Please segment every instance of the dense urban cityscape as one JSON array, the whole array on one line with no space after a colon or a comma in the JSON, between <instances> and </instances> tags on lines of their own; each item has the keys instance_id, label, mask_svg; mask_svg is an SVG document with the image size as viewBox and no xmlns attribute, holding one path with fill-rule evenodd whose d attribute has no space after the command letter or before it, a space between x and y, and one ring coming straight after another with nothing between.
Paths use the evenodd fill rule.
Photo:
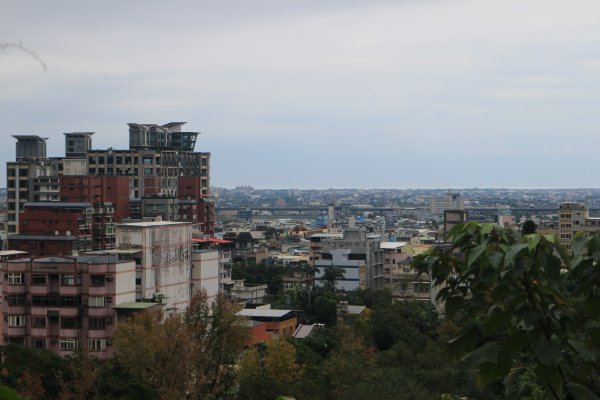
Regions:
<instances>
[{"instance_id":1,"label":"dense urban cityscape","mask_svg":"<svg viewBox=\"0 0 600 400\"><path fill-rule=\"evenodd\" d=\"M5 0L0 11L0 106L4 136L0 155L0 400L600 400L600 188L594 176L598 146L600 3L593 0L550 2L545 0L359 1L349 0L107 1L97 2Z\"/></svg>"},{"instance_id":2,"label":"dense urban cityscape","mask_svg":"<svg viewBox=\"0 0 600 400\"><path fill-rule=\"evenodd\" d=\"M2 190L2 337L3 344L35 349L47 349L62 357L74 357L82 351L100 361L114 358L115 348L128 369L127 353L133 350L122 344L123 330L146 315L160 315L157 335L164 334L161 324L197 309L199 300L214 313L236 304L234 320L245 321L226 328L233 332L243 326L237 348L246 350L245 357L269 357L269 351L294 352L287 342L305 343L310 337L319 338L334 326L367 321L374 323L395 307L424 307L431 313L449 313L445 287L414 266L431 252L451 249L451 229L471 221L525 233L552 234L566 250L579 232L592 233L600 230L600 189L329 189L325 190L255 189L248 184L229 189L211 186L210 152L195 152L197 132L182 132L183 122L173 122L162 125L129 123L129 150L95 149L92 143L94 132L64 133L65 156L47 156L46 139L35 135L16 135L16 160L7 162L7 188ZM286 393L301 397L310 394L292 386L292 379L310 366L288 359L289 374L269 383L268 397ZM233 389L241 399L264 386L254 387L261 361L244 368L247 358L229 365L241 363L241 377L221 394ZM191 394L191 388L166 388L146 380L149 390L160 398ZM431 388L426 397L444 390L494 397L493 392L478 392L477 387L452 388ZM386 336L399 334L388 327L382 339L376 328L371 334L380 351L388 348ZM42 385L39 377L27 376L40 392L24 392L38 398L53 388ZM264 356L249 352L267 345ZM342 339L338 346L353 346ZM72 387L82 390L77 380ZM205 388L193 389L206 394Z\"/></svg>"}]
</instances>

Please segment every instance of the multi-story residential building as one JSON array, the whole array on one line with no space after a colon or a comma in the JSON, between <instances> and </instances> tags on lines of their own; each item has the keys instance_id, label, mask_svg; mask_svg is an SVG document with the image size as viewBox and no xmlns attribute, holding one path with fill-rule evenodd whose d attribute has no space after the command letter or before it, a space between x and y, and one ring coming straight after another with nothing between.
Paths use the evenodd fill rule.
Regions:
<instances>
[{"instance_id":1,"label":"multi-story residential building","mask_svg":"<svg viewBox=\"0 0 600 400\"><path fill-rule=\"evenodd\" d=\"M135 295L136 300L162 298L168 312L183 311L189 304L191 293L192 241L192 227L190 223L167 221L153 221L149 222L126 223L117 226L117 248L115 252L122 252L136 259L136 284Z\"/></svg>"},{"instance_id":2,"label":"multi-story residential building","mask_svg":"<svg viewBox=\"0 0 600 400\"><path fill-rule=\"evenodd\" d=\"M85 158L87 151L91 150L92 146L92 140L91 136L95 133L93 132L73 132L71 133L64 133L65 137L65 156L68 158Z\"/></svg>"},{"instance_id":3,"label":"multi-story residential building","mask_svg":"<svg viewBox=\"0 0 600 400\"><path fill-rule=\"evenodd\" d=\"M215 299L220 291L219 283L220 265L220 250L207 247L199 243L194 243L192 250L192 263L191 276L192 296L204 289L209 299Z\"/></svg>"},{"instance_id":4,"label":"multi-story residential building","mask_svg":"<svg viewBox=\"0 0 600 400\"><path fill-rule=\"evenodd\" d=\"M440 214L447 210L464 210L464 201L461 197L459 193L448 192L446 197L431 197L429 205L429 212L436 214Z\"/></svg>"},{"instance_id":5,"label":"multi-story residential building","mask_svg":"<svg viewBox=\"0 0 600 400\"><path fill-rule=\"evenodd\" d=\"M589 216L589 209L587 205L583 203L573 202L565 202L560 205L559 212L559 233L560 243L567 248L571 248L571 243L576 233L581 232L587 232L592 233L600 230L600 218L594 218Z\"/></svg>"},{"instance_id":6,"label":"multi-story residential building","mask_svg":"<svg viewBox=\"0 0 600 400\"><path fill-rule=\"evenodd\" d=\"M34 259L28 258L2 261L2 271L5 277L2 284L2 292L4 296L3 311L6 322L1 329L5 343L13 343L36 348L43 348L55 351L60 355L67 355L79 348L85 348L99 358L109 358L112 354L111 342L117 317L114 305L126 304L135 300L135 292L132 288L132 284L135 280L136 266L134 261L121 261L114 255L85 255L77 257L51 257Z\"/></svg>"},{"instance_id":7,"label":"multi-story residential building","mask_svg":"<svg viewBox=\"0 0 600 400\"><path fill-rule=\"evenodd\" d=\"M424 252L432 246L428 245L418 244L413 244L406 242L381 242L380 247L384 252L384 271L385 287L390 289L395 298L409 299L428 300L432 300L431 287L431 277L427 274L421 274L414 270L411 265L413 257Z\"/></svg>"},{"instance_id":8,"label":"multi-story residential building","mask_svg":"<svg viewBox=\"0 0 600 400\"><path fill-rule=\"evenodd\" d=\"M80 252L93 250L93 217L96 211L91 203L57 202L33 202L25 203L23 207L24 211L21 215L20 233L8 236L8 244L10 249L24 251L35 257L58 255L75 255Z\"/></svg>"},{"instance_id":9,"label":"multi-story residential building","mask_svg":"<svg viewBox=\"0 0 600 400\"><path fill-rule=\"evenodd\" d=\"M368 234L365 228L348 228L343 231L343 238L335 238L321 239L320 259L314 261L314 266L319 270L315 274L316 283L322 285L326 267L333 266L340 268L344 271L344 277L336 282L338 290L353 290L359 288L382 288L384 283L383 266L383 252L380 248L381 234Z\"/></svg>"},{"instance_id":10,"label":"multi-story residential building","mask_svg":"<svg viewBox=\"0 0 600 400\"><path fill-rule=\"evenodd\" d=\"M463 210L444 210L444 240L446 240L451 229L458 225L465 223L467 220L467 212Z\"/></svg>"}]
</instances>

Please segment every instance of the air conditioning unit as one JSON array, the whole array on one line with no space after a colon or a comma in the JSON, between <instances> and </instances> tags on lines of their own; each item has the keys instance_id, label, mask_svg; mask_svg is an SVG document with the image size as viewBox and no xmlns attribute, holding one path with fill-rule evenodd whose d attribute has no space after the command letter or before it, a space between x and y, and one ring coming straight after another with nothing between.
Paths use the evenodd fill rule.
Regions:
<instances>
[{"instance_id":1,"label":"air conditioning unit","mask_svg":"<svg viewBox=\"0 0 600 400\"><path fill-rule=\"evenodd\" d=\"M112 282L113 280L113 275L106 275L106 282Z\"/></svg>"},{"instance_id":2,"label":"air conditioning unit","mask_svg":"<svg viewBox=\"0 0 600 400\"><path fill-rule=\"evenodd\" d=\"M106 325L110 325L113 324L113 318L109 317L108 316L105 320Z\"/></svg>"}]
</instances>

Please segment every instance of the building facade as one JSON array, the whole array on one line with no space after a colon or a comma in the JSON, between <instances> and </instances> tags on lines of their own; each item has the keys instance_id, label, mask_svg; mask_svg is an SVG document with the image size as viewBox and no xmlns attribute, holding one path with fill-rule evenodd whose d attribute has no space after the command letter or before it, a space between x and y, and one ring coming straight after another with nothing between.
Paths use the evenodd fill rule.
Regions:
<instances>
[{"instance_id":1,"label":"building facade","mask_svg":"<svg viewBox=\"0 0 600 400\"><path fill-rule=\"evenodd\" d=\"M112 354L112 340L117 315L112 305L136 300L134 286L136 270L134 261L119 261L116 256L105 255L97 256L84 255L77 257L52 257L32 259L28 258L2 261L2 270L5 277L2 284L2 293L6 300L3 303L3 312L6 321L2 328L4 341L34 348L42 348L54 351L62 356L67 355L80 348L85 348L99 358L109 358Z\"/></svg>"}]
</instances>

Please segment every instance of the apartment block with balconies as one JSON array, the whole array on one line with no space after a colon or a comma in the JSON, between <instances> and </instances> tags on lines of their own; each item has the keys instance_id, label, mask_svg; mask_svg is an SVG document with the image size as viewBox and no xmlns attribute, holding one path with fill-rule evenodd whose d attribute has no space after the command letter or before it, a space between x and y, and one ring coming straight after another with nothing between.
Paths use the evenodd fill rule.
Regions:
<instances>
[{"instance_id":1,"label":"apartment block with balconies","mask_svg":"<svg viewBox=\"0 0 600 400\"><path fill-rule=\"evenodd\" d=\"M4 300L2 308L4 319L2 334L5 342L36 348L44 348L65 356L80 348L85 348L91 353L99 358L109 358L112 354L112 339L117 317L112 305L135 301L135 262L118 260L115 255L85 255L77 257L54 257L8 260L2 261L2 270L3 276L2 289Z\"/></svg>"}]
</instances>

